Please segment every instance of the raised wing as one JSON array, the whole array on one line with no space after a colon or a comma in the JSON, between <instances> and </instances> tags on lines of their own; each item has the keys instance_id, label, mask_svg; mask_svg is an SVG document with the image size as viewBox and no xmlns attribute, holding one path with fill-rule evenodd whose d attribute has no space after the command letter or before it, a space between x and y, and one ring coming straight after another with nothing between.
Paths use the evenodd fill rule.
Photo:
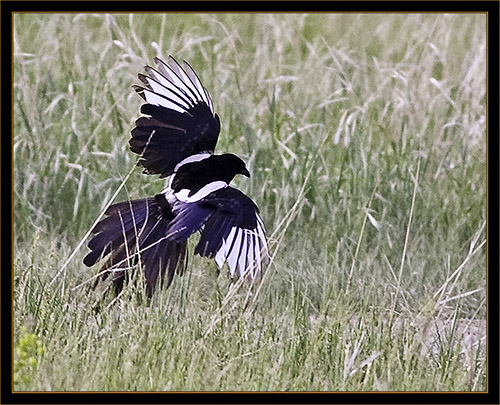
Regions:
<instances>
[{"instance_id":1,"label":"raised wing","mask_svg":"<svg viewBox=\"0 0 500 405\"><path fill-rule=\"evenodd\" d=\"M138 164L144 167L147 174L158 174L162 177L168 176L172 174L176 165L183 160L191 156L205 152L211 154L215 148L220 130L220 121L218 115L214 113L212 101L209 94L202 84L194 71L186 61L182 68L173 57L169 57L167 64L156 57L157 69L150 66L145 67L146 75L139 73L139 78L145 86L135 86L136 90L146 102L141 108L141 112L147 116L139 118L136 122L136 126L131 132L132 137L129 143L132 151L142 156Z\"/></svg>"}]
</instances>

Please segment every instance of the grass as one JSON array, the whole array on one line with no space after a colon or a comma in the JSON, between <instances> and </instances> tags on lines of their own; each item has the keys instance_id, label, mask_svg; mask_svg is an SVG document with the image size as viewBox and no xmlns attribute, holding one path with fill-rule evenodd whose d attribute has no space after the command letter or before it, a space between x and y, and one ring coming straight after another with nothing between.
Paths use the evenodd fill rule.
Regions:
<instances>
[{"instance_id":1,"label":"grass","mask_svg":"<svg viewBox=\"0 0 500 405\"><path fill-rule=\"evenodd\" d=\"M481 391L487 390L484 327L486 315L486 67L485 16L460 14L338 15L183 14L179 15L19 14L14 17L14 263L14 390L21 391ZM225 271L217 276L215 263L193 256L188 273L147 303L141 290L130 288L116 301L88 288L96 271L81 264L87 247L76 248L117 189L123 185L114 201L151 196L163 188L164 180L143 176L126 144L142 103L131 87L143 65L169 53L192 64L211 93L223 125L217 151L237 152L248 164L253 177L234 181L258 203L267 227L273 260L261 284L231 283Z\"/></svg>"}]
</instances>

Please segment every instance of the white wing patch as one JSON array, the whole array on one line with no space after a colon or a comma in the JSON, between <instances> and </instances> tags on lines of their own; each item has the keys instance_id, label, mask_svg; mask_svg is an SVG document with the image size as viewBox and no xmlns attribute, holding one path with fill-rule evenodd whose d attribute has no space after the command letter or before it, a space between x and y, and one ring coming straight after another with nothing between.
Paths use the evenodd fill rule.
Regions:
<instances>
[{"instance_id":1,"label":"white wing patch","mask_svg":"<svg viewBox=\"0 0 500 405\"><path fill-rule=\"evenodd\" d=\"M236 274L241 277L248 273L253 278L262 272L262 261L267 262L269 258L268 253L268 248L262 219L257 214L257 226L254 230L233 227L225 240L224 238L220 248L215 255L215 261L220 270L227 261L231 278Z\"/></svg>"},{"instance_id":2,"label":"white wing patch","mask_svg":"<svg viewBox=\"0 0 500 405\"><path fill-rule=\"evenodd\" d=\"M197 192L190 196L188 194L192 191L188 189L182 189L174 194L177 199L183 202L189 203L196 202L204 198L211 193L220 189L227 187L228 185L226 182L218 180L220 181L215 181L207 184L201 188Z\"/></svg>"},{"instance_id":3,"label":"white wing patch","mask_svg":"<svg viewBox=\"0 0 500 405\"><path fill-rule=\"evenodd\" d=\"M179 168L185 164L189 163L196 162L203 160L211 156L211 154L207 152L196 154L195 154L188 157L184 159L179 163L176 165L174 169L174 173L178 171Z\"/></svg>"}]
</instances>

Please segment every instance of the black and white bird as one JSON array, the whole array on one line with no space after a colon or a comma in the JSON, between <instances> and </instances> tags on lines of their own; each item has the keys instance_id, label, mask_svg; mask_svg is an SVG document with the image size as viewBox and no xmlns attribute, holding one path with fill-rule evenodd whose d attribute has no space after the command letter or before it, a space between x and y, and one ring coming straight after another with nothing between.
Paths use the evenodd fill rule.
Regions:
<instances>
[{"instance_id":1,"label":"black and white bird","mask_svg":"<svg viewBox=\"0 0 500 405\"><path fill-rule=\"evenodd\" d=\"M194 253L214 259L219 269L227 262L231 277L249 276L253 278L261 273L269 259L264 224L255 203L243 193L229 185L236 175L250 176L245 163L234 154L213 154L220 133L220 121L209 94L190 65L184 61L182 67L172 56L166 62L156 58L157 69L146 65L144 74L137 75L143 84L134 88L146 102L141 108L142 116L138 118L129 143L131 150L141 156L138 165L144 167L144 173L169 177L167 187L155 197L121 202L110 206L105 213L107 217L98 223L92 231L95 235L88 245L91 251L84 259L84 265L91 266L107 256L102 269L104 278L111 272L116 293L121 291L131 269L139 265L144 272L147 296L152 296L158 284L170 285L176 272L181 275L187 265L187 240L194 233L200 230L201 236Z\"/></svg>"}]
</instances>

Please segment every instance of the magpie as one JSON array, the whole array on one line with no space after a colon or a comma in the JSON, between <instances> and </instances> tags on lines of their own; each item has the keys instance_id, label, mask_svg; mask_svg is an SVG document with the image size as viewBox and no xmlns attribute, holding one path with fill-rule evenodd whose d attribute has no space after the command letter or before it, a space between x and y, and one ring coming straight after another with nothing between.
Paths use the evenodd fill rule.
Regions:
<instances>
[{"instance_id":1,"label":"magpie","mask_svg":"<svg viewBox=\"0 0 500 405\"><path fill-rule=\"evenodd\" d=\"M244 161L234 154L214 154L220 131L220 120L214 109L211 97L190 65L183 60L183 67L170 55L167 62L155 57L156 68L147 65L138 77L142 84L133 87L145 102L141 107L141 115L136 121L129 142L130 150L140 156L137 164L143 168L143 173L167 178L167 185L161 192L153 197L121 202L112 205L105 211L106 217L92 229L93 237L88 244L90 251L82 262L89 267L104 259L101 271L103 280L111 273L115 291L118 295L129 277L129 271L139 266L143 271L147 296L151 297L158 285L171 285L175 273L182 275L188 264L187 239L198 231L201 235L193 252L203 257L213 258L220 271L226 262L231 278L246 276L253 278L259 276L269 261L269 256L264 224L256 204L242 192L228 185L237 174L251 177Z\"/></svg>"}]
</instances>

